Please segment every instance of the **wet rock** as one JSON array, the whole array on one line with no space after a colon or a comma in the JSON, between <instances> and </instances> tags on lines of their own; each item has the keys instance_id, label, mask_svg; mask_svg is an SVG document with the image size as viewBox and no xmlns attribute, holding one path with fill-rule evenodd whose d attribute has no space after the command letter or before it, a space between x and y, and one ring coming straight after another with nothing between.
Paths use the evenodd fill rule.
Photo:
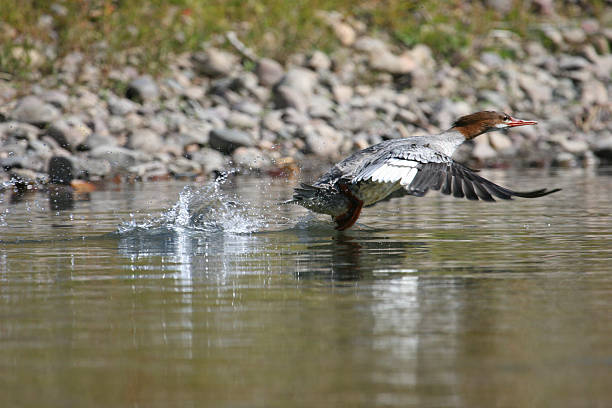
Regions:
<instances>
[{"instance_id":1,"label":"wet rock","mask_svg":"<svg viewBox=\"0 0 612 408\"><path fill-rule=\"evenodd\" d=\"M284 70L282 66L277 62L271 59L265 58L261 58L257 63L255 70L258 79L261 84L268 87L272 86L279 82L282 78L284 74Z\"/></svg>"},{"instance_id":2,"label":"wet rock","mask_svg":"<svg viewBox=\"0 0 612 408\"><path fill-rule=\"evenodd\" d=\"M73 162L75 166L75 171L78 173L83 173L86 177L93 178L97 178L104 177L110 175L112 171L112 167L108 160L102 159L96 159L89 157L83 158L79 158L73 157Z\"/></svg>"},{"instance_id":3,"label":"wet rock","mask_svg":"<svg viewBox=\"0 0 612 408\"><path fill-rule=\"evenodd\" d=\"M137 129L132 132L131 133L128 138L128 147L129 147L135 150L138 150L153 154L163 150L164 146L163 140L160 135L147 128Z\"/></svg>"},{"instance_id":4,"label":"wet rock","mask_svg":"<svg viewBox=\"0 0 612 408\"><path fill-rule=\"evenodd\" d=\"M257 148L253 147L238 147L232 154L232 159L234 164L240 167L252 170L260 170L265 169L271 166L271 162L269 158L261 151Z\"/></svg>"},{"instance_id":5,"label":"wet rock","mask_svg":"<svg viewBox=\"0 0 612 408\"><path fill-rule=\"evenodd\" d=\"M130 82L126 91L126 97L130 99L141 103L147 101L154 101L158 99L159 95L159 89L156 83L151 76L147 75L138 77Z\"/></svg>"},{"instance_id":6,"label":"wet rock","mask_svg":"<svg viewBox=\"0 0 612 408\"><path fill-rule=\"evenodd\" d=\"M224 51L214 48L209 48L205 51L196 53L192 56L192 62L195 69L201 74L213 77L229 75L238 63L238 58L234 55Z\"/></svg>"},{"instance_id":7,"label":"wet rock","mask_svg":"<svg viewBox=\"0 0 612 408\"><path fill-rule=\"evenodd\" d=\"M44 126L60 117L61 112L54 106L45 102L38 97L31 95L32 96L27 96L21 99L17 104L11 115L15 120L32 124L38 126Z\"/></svg>"},{"instance_id":8,"label":"wet rock","mask_svg":"<svg viewBox=\"0 0 612 408\"><path fill-rule=\"evenodd\" d=\"M198 151L194 152L190 156L191 160L197 163L201 166L202 170L205 174L209 174L216 171L222 171L225 167L225 159L222 153L216 150L208 148L203 148Z\"/></svg>"},{"instance_id":9,"label":"wet rock","mask_svg":"<svg viewBox=\"0 0 612 408\"><path fill-rule=\"evenodd\" d=\"M128 168L128 172L134 175L144 179L150 179L156 177L161 177L167 175L169 171L167 165L161 162L157 161L150 162L139 164Z\"/></svg>"},{"instance_id":10,"label":"wet rock","mask_svg":"<svg viewBox=\"0 0 612 408\"><path fill-rule=\"evenodd\" d=\"M92 134L92 130L77 116L72 115L55 121L49 126L47 131L48 135L55 139L61 147L73 151L87 139Z\"/></svg>"},{"instance_id":11,"label":"wet rock","mask_svg":"<svg viewBox=\"0 0 612 408\"><path fill-rule=\"evenodd\" d=\"M168 165L168 170L173 174L177 176L184 177L189 177L194 176L201 173L202 169L201 165L191 160L189 160L183 157L179 157L175 160L171 161Z\"/></svg>"},{"instance_id":12,"label":"wet rock","mask_svg":"<svg viewBox=\"0 0 612 408\"><path fill-rule=\"evenodd\" d=\"M224 153L229 154L237 148L242 146L247 147L252 147L255 143L253 138L249 133L235 129L213 129L210 134L210 138L209 142L211 147Z\"/></svg>"}]
</instances>

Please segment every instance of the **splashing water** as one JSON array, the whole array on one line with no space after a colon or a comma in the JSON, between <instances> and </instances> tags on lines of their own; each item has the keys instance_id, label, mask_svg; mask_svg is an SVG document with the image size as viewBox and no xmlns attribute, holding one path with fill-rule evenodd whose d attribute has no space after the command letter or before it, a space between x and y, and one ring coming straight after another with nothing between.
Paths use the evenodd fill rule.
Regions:
<instances>
[{"instance_id":1,"label":"splashing water","mask_svg":"<svg viewBox=\"0 0 612 408\"><path fill-rule=\"evenodd\" d=\"M151 217L139 223L131 213L131 220L121 224L118 228L118 233L124 233L136 230L149 229L159 227L163 227L171 229L186 229L209 232L225 232L237 234L251 233L262 230L268 226L262 214L248 202L242 202L236 197L221 190L221 186L227 182L227 173L213 182L200 188L194 188L187 185L180 194L178 200L172 208L162 213L158 218Z\"/></svg>"}]
</instances>

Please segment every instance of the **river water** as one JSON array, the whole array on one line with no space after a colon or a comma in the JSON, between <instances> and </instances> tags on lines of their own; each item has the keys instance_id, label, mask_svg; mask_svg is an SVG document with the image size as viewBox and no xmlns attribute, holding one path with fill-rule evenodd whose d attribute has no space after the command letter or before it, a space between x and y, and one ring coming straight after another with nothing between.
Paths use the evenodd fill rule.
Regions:
<instances>
[{"instance_id":1,"label":"river water","mask_svg":"<svg viewBox=\"0 0 612 408\"><path fill-rule=\"evenodd\" d=\"M518 190L561 187L564 191L539 199L491 203L463 201L434 192L422 198L405 197L364 210L357 226L340 234L326 216L313 216L300 207L276 204L290 197L295 181L239 176L226 181L198 186L176 181L104 187L86 197L78 197L70 209L53 210L44 191L13 198L8 191L0 196L0 395L3 407L311 407L319 406L384 407L507 407L612 406L612 176L579 170L550 173L542 171L482 172L492 180Z\"/></svg>"}]
</instances>

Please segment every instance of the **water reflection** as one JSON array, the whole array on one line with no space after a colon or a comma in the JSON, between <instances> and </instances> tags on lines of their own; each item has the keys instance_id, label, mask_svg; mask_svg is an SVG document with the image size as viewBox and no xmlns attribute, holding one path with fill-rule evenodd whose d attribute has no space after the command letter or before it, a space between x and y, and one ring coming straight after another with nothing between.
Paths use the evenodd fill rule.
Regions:
<instances>
[{"instance_id":1,"label":"water reflection","mask_svg":"<svg viewBox=\"0 0 612 408\"><path fill-rule=\"evenodd\" d=\"M611 179L574 174L549 183L576 186L563 197L541 203L520 201L485 206L437 197L390 202L364 214L362 226L339 234L326 218L304 216L301 208L273 207L290 189L254 179L218 189L192 188L190 194L179 185L132 186L92 193L92 202L76 202L73 210L59 216L45 209L27 210L34 202L1 205L0 210L8 209L0 243L0 342L0 363L10 373L0 391L29 398L30 406L155 405L266 406L489 406L572 405L609 406L612 312L610 266L612 258ZM57 240L57 219L70 226L70 238L93 233L90 239ZM189 208L203 208L202 217L194 217ZM528 188L529 178L515 182ZM25 405L13 398L8 405ZM223 216L231 210L235 218Z\"/></svg>"}]
</instances>

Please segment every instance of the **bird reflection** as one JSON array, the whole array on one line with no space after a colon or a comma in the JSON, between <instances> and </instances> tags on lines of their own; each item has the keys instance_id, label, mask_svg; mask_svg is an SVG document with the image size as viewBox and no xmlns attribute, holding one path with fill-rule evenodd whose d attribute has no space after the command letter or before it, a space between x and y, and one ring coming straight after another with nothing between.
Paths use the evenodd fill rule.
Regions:
<instances>
[{"instance_id":1,"label":"bird reflection","mask_svg":"<svg viewBox=\"0 0 612 408\"><path fill-rule=\"evenodd\" d=\"M296 273L298 278L304 278L327 279L337 281L355 281L369 278L380 271L391 270L396 270L398 265L402 264L407 256L416 252L422 252L426 245L421 242L408 242L397 240L372 240L360 235L351 235L339 233L326 245L322 247L319 242L309 246L304 253L308 261L299 265ZM324 262L327 253L328 255L329 263Z\"/></svg>"}]
</instances>

